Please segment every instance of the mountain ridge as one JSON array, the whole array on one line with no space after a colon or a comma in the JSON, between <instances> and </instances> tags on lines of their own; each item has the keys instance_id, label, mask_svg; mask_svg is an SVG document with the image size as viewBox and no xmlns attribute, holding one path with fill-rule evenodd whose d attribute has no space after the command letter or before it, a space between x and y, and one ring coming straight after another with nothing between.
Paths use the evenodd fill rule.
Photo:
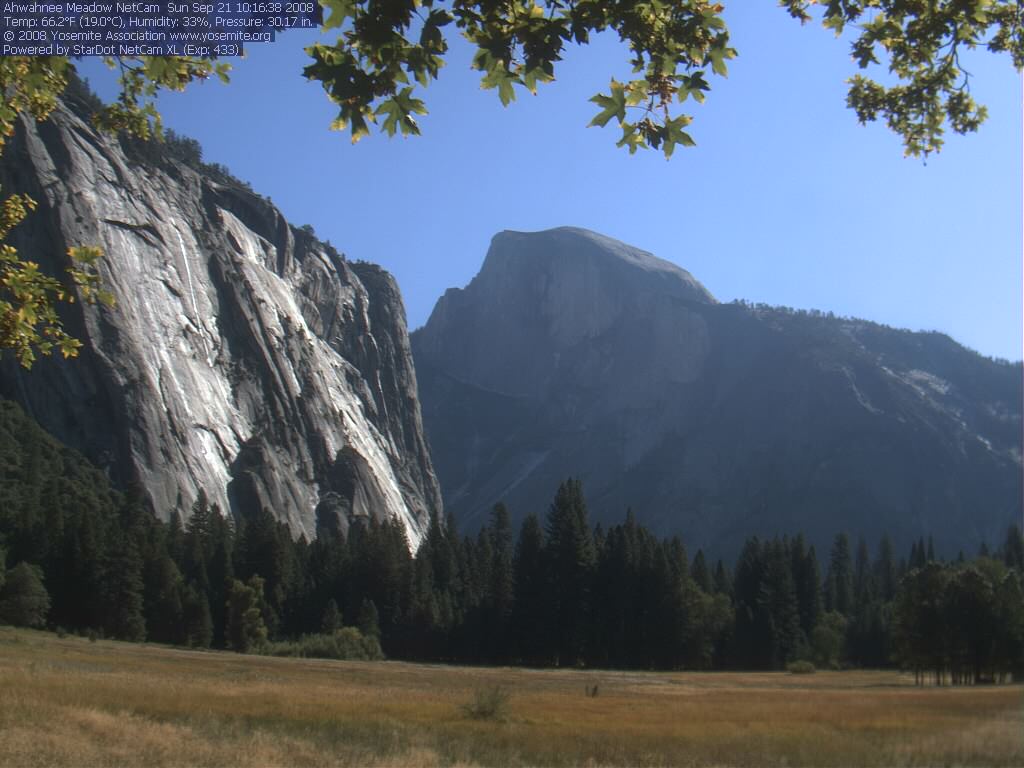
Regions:
<instances>
[{"instance_id":1,"label":"mountain ridge","mask_svg":"<svg viewBox=\"0 0 1024 768\"><path fill-rule=\"evenodd\" d=\"M615 523L630 505L659 533L681 533L690 541L728 554L729 542L753 533L836 531L842 522L872 538L887 529L901 544L956 522L969 545L994 538L1020 515L1020 366L989 361L940 335L897 331L873 323L800 312L687 300L663 301L653 291L630 297L638 282L583 275L591 284L614 283L614 290L588 293L591 301L569 301L570 313L598 315L571 319L582 332L564 334L565 320L547 311L542 286L529 271L504 281L474 279L457 294L445 294L426 325L412 334L427 432L446 502L460 519L476 521L498 500L507 501L515 514L542 513L553 489L567 476L581 476L598 520ZM520 263L542 261L545 233L537 233L531 246L542 254L519 254ZM482 349L494 372L470 358ZM951 549L957 536L949 534L939 545ZM984 502L991 510L968 510ZM615 307L600 306L607 295Z\"/></svg>"}]
</instances>

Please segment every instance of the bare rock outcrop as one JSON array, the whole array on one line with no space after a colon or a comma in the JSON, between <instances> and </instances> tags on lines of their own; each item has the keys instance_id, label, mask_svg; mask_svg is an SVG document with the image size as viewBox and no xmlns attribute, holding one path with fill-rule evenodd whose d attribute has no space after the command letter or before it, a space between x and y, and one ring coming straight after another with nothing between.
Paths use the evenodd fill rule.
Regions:
<instances>
[{"instance_id":1,"label":"bare rock outcrop","mask_svg":"<svg viewBox=\"0 0 1024 768\"><path fill-rule=\"evenodd\" d=\"M25 122L3 155L2 189L31 194L41 206L15 233L14 245L53 272L62 268L69 245L100 245L106 254L99 265L104 284L117 298L114 309L77 303L67 311L66 325L86 344L78 360L41 360L27 373L7 358L0 369L0 392L19 401L51 433L85 453L120 485L139 484L157 514L186 513L201 488L225 511L260 505L289 523L295 533L315 534L315 509L325 495L365 514L400 518L414 547L441 500L422 430L416 383L400 294L392 278L375 266L350 262L306 232L292 227L269 201L240 185L175 162L145 163L129 157L117 139L99 135L74 113L62 107L45 123Z\"/></svg>"}]
</instances>

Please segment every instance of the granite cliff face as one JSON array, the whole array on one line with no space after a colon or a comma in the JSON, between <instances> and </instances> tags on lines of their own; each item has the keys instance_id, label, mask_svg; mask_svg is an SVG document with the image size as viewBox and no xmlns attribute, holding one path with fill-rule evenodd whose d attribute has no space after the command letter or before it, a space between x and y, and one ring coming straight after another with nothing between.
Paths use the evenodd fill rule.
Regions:
<instances>
[{"instance_id":1,"label":"granite cliff face","mask_svg":"<svg viewBox=\"0 0 1024 768\"><path fill-rule=\"evenodd\" d=\"M495 237L480 274L465 288L448 290L424 327L412 335L426 428L448 509L471 525L484 519L492 503L505 499L515 516L545 512L559 482L570 475L582 478L594 518L618 523L629 505L643 522L662 533L683 533L688 544L732 555L746 536L803 532L821 549L841 530L873 540L886 531L900 547L930 533L946 554L1002 539L1007 525L1021 518L1021 366L988 361L939 334L908 333L861 321L718 302L684 270L623 244L583 230L565 228L536 233L502 233Z\"/></svg>"},{"instance_id":2,"label":"granite cliff face","mask_svg":"<svg viewBox=\"0 0 1024 768\"><path fill-rule=\"evenodd\" d=\"M122 486L138 482L159 515L188 510L201 488L224 510L262 505L307 537L315 534L317 513L342 516L389 515L402 520L414 547L441 500L422 430L416 383L400 294L391 276L375 266L349 262L305 232L291 227L269 202L245 188L172 162L144 164L130 160L116 139L98 135L76 115L63 108L42 124L26 122L3 154L2 189L31 194L41 206L16 232L14 245L54 270L69 246L98 244L105 250L101 275L118 302L113 309L76 303L67 314L68 329L86 343L80 358L71 361L41 360L27 373L5 358L0 369L0 392L18 401L51 433L84 453Z\"/></svg>"}]
</instances>

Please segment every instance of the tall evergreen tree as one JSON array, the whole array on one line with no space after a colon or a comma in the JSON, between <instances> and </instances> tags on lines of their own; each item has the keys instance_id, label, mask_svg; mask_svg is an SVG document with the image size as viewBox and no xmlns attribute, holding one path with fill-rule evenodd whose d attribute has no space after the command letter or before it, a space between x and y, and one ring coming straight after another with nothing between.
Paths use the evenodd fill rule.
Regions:
<instances>
[{"instance_id":1,"label":"tall evergreen tree","mask_svg":"<svg viewBox=\"0 0 1024 768\"><path fill-rule=\"evenodd\" d=\"M336 601L331 597L327 604L322 617L321 626L321 631L329 634L334 632L342 627L342 618Z\"/></svg>"},{"instance_id":2,"label":"tall evergreen tree","mask_svg":"<svg viewBox=\"0 0 1024 768\"><path fill-rule=\"evenodd\" d=\"M769 615L772 635L771 646L774 654L771 662L773 666L779 667L796 658L804 642L801 631L799 605L793 575L793 564L788 542L775 539L765 547L765 570L758 597L759 605Z\"/></svg>"},{"instance_id":3,"label":"tall evergreen tree","mask_svg":"<svg viewBox=\"0 0 1024 768\"><path fill-rule=\"evenodd\" d=\"M696 585L705 593L710 594L713 590L711 574L708 568L703 551L698 549L691 566L691 576Z\"/></svg>"},{"instance_id":4,"label":"tall evergreen tree","mask_svg":"<svg viewBox=\"0 0 1024 768\"><path fill-rule=\"evenodd\" d=\"M547 585L545 575L544 536L543 529L536 515L531 514L526 517L522 524L514 553L513 566L515 602L513 609L513 634L515 638L517 655L525 664L534 665L549 663L553 656L551 645L552 626L546 613L547 601Z\"/></svg>"},{"instance_id":5,"label":"tall evergreen tree","mask_svg":"<svg viewBox=\"0 0 1024 768\"><path fill-rule=\"evenodd\" d=\"M794 582L798 606L801 629L806 640L810 640L813 629L820 619L823 604L821 577L815 550L813 546L806 550L802 535L794 541L792 553Z\"/></svg>"},{"instance_id":6,"label":"tall evergreen tree","mask_svg":"<svg viewBox=\"0 0 1024 768\"><path fill-rule=\"evenodd\" d=\"M713 587L715 593L725 595L731 598L733 594L733 583L732 578L729 573L722 560L720 558L715 565Z\"/></svg>"},{"instance_id":7,"label":"tall evergreen tree","mask_svg":"<svg viewBox=\"0 0 1024 768\"><path fill-rule=\"evenodd\" d=\"M589 621L590 599L590 585L595 564L595 555L582 486L578 479L571 479L562 483L549 510L546 523L547 545L545 551L546 571L549 584L549 615L553 623L557 663L562 666L573 666L583 659Z\"/></svg>"},{"instance_id":8,"label":"tall evergreen tree","mask_svg":"<svg viewBox=\"0 0 1024 768\"><path fill-rule=\"evenodd\" d=\"M848 536L844 533L839 533L835 539L830 556L829 581L829 589L833 590L832 605L828 608L849 616L853 607L853 575L850 549Z\"/></svg>"},{"instance_id":9,"label":"tall evergreen tree","mask_svg":"<svg viewBox=\"0 0 1024 768\"><path fill-rule=\"evenodd\" d=\"M144 568L144 609L146 628L146 636L152 641L171 644L185 642L182 630L183 622L183 580L174 562L166 552L157 554L146 562Z\"/></svg>"},{"instance_id":10,"label":"tall evergreen tree","mask_svg":"<svg viewBox=\"0 0 1024 768\"><path fill-rule=\"evenodd\" d=\"M375 603L371 600L364 600L361 606L357 619L357 626L363 636L367 637L371 637L379 640L381 635L380 622L379 614Z\"/></svg>"},{"instance_id":11,"label":"tall evergreen tree","mask_svg":"<svg viewBox=\"0 0 1024 768\"><path fill-rule=\"evenodd\" d=\"M510 653L509 632L514 600L513 550L512 533L509 513L504 504L499 503L492 509L490 525L486 532L489 543L491 562L487 570L489 581L484 606L485 625L484 638L492 661L505 661Z\"/></svg>"},{"instance_id":12,"label":"tall evergreen tree","mask_svg":"<svg viewBox=\"0 0 1024 768\"><path fill-rule=\"evenodd\" d=\"M769 601L765 600L762 591L766 576L767 566L764 548L757 537L746 540L736 565L734 578L735 644L733 651L733 662L737 667L749 669L767 669L772 667L777 656L776 639L769 608Z\"/></svg>"},{"instance_id":13,"label":"tall evergreen tree","mask_svg":"<svg viewBox=\"0 0 1024 768\"><path fill-rule=\"evenodd\" d=\"M192 584L187 584L183 592L182 601L182 625L181 634L183 643L189 647L208 648L213 640L213 623L206 593L199 590Z\"/></svg>"},{"instance_id":14,"label":"tall evergreen tree","mask_svg":"<svg viewBox=\"0 0 1024 768\"><path fill-rule=\"evenodd\" d=\"M883 535L879 545L878 558L875 565L875 580L878 586L879 596L886 604L894 599L898 582L898 570L894 558L893 547L888 535Z\"/></svg>"},{"instance_id":15,"label":"tall evergreen tree","mask_svg":"<svg viewBox=\"0 0 1024 768\"><path fill-rule=\"evenodd\" d=\"M146 636L146 624L144 614L144 585L141 560L136 543L121 531L113 536L106 556L102 579L101 592L104 614L103 628L107 635L121 640L142 641Z\"/></svg>"},{"instance_id":16,"label":"tall evergreen tree","mask_svg":"<svg viewBox=\"0 0 1024 768\"><path fill-rule=\"evenodd\" d=\"M1019 577L1024 578L1024 536L1017 525L1012 525L1007 531L1006 537L1001 552L1003 560L1007 568L1011 569L1016 571Z\"/></svg>"},{"instance_id":17,"label":"tall evergreen tree","mask_svg":"<svg viewBox=\"0 0 1024 768\"><path fill-rule=\"evenodd\" d=\"M853 608L854 612L865 606L873 600L875 591L869 551L866 542L861 536L858 541L853 578Z\"/></svg>"}]
</instances>

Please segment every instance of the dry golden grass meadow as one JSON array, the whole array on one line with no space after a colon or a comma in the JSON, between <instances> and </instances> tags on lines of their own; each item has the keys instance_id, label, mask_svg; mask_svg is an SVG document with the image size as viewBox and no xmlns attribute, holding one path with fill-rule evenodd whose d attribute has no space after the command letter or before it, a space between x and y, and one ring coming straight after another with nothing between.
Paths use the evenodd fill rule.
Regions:
<instances>
[{"instance_id":1,"label":"dry golden grass meadow","mask_svg":"<svg viewBox=\"0 0 1024 768\"><path fill-rule=\"evenodd\" d=\"M1024 687L915 688L906 676L891 672L821 672L812 675L717 673L649 673L527 670L265 658L100 641L0 628L0 766L564 766L903 766L1024 766ZM476 694L498 684L511 694L503 719L473 720L463 708ZM596 684L597 697L586 694Z\"/></svg>"}]
</instances>

